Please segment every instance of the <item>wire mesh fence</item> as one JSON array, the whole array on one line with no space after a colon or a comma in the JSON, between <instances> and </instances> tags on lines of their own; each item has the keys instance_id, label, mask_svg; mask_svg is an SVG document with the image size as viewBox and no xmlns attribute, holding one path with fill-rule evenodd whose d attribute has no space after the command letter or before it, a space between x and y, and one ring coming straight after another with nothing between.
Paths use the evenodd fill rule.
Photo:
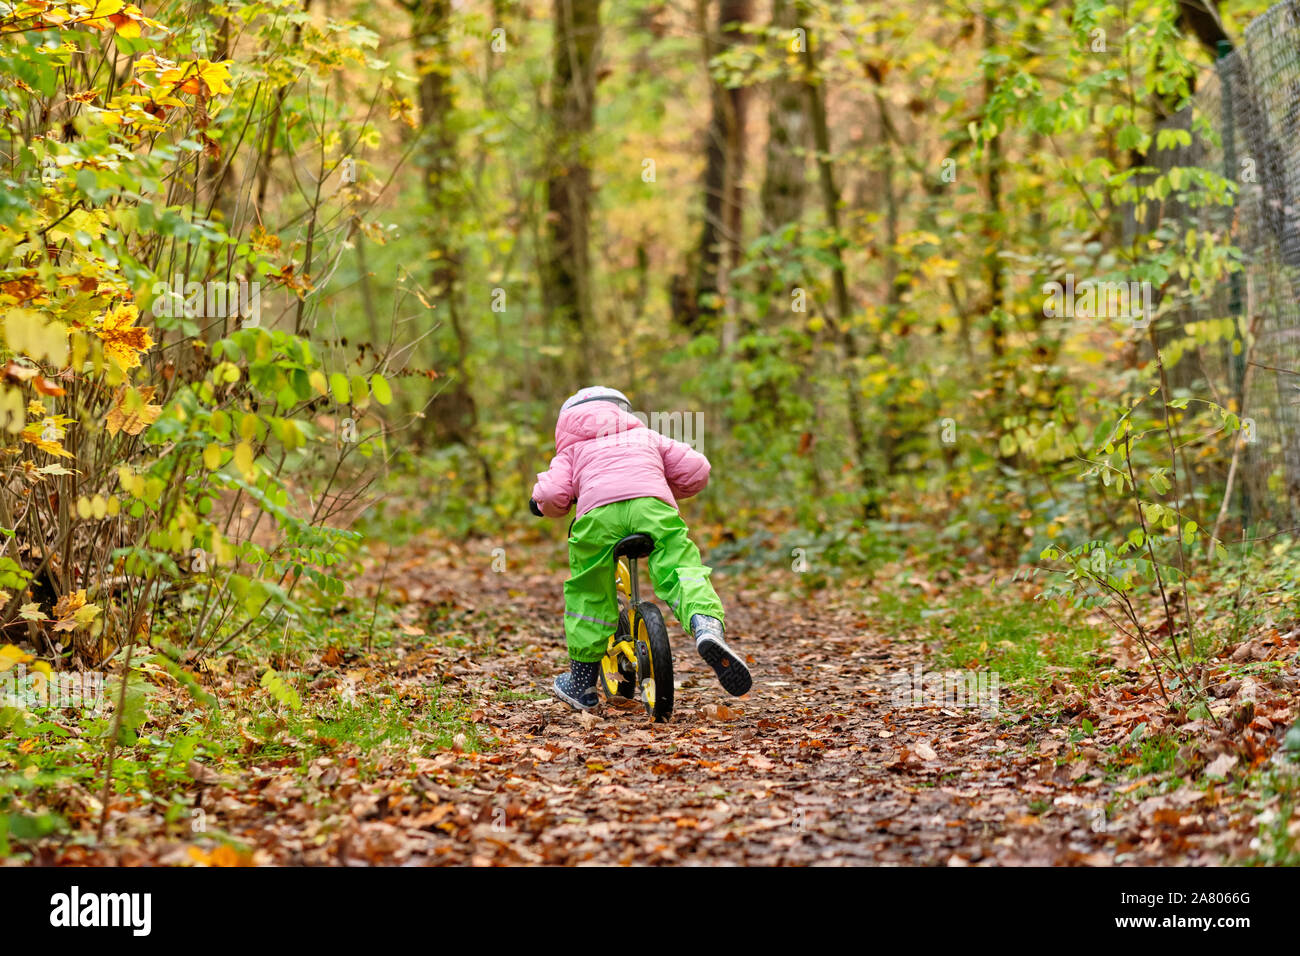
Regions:
<instances>
[{"instance_id":1,"label":"wire mesh fence","mask_svg":"<svg viewBox=\"0 0 1300 956\"><path fill-rule=\"evenodd\" d=\"M1201 205L1171 199L1152 212L1142 230L1165 228L1166 235L1185 236L1190 229L1214 234L1242 250L1244 268L1213 289L1194 296L1185 294L1157 332L1158 342L1195 339L1198 345L1185 352L1171 373L1175 384L1191 388L1238 412L1244 421L1233 484L1232 509L1245 525L1289 526L1295 523L1300 482L1300 2L1285 0L1251 22L1242 43L1218 60L1215 72L1200 86L1190 105L1163 125L1190 133L1190 143L1152 151L1146 162L1164 174L1177 166L1211 169L1236 183L1239 191L1232 207Z\"/></svg>"}]
</instances>

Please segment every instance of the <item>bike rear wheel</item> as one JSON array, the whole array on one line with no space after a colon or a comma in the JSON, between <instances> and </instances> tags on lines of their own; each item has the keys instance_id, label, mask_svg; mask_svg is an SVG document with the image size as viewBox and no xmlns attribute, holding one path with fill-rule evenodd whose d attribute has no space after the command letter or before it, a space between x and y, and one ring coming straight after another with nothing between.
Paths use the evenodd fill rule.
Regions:
<instances>
[{"instance_id":1,"label":"bike rear wheel","mask_svg":"<svg viewBox=\"0 0 1300 956\"><path fill-rule=\"evenodd\" d=\"M674 702L674 680L671 648L662 614L653 602L642 602L633 609L632 621L638 669L638 680L647 712L658 722L668 721Z\"/></svg>"}]
</instances>

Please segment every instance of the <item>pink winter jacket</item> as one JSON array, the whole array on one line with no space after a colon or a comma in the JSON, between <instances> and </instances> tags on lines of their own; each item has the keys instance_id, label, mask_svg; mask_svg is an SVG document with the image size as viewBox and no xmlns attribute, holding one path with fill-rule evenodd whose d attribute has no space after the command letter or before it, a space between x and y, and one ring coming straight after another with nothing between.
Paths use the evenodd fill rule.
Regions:
<instances>
[{"instance_id":1,"label":"pink winter jacket","mask_svg":"<svg viewBox=\"0 0 1300 956\"><path fill-rule=\"evenodd\" d=\"M676 508L676 498L688 498L700 492L707 483L711 466L704 455L649 428L617 404L605 401L590 401L561 411L555 431L557 453L546 472L539 474L531 496L547 517L565 516L576 499L579 504L578 516L602 505L639 497L655 497Z\"/></svg>"}]
</instances>

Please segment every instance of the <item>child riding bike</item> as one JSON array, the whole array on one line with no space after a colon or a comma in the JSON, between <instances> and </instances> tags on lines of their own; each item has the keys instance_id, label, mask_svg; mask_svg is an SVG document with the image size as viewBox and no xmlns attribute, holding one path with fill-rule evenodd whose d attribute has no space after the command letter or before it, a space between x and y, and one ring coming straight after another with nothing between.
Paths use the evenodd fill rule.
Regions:
<instances>
[{"instance_id":1,"label":"child riding bike","mask_svg":"<svg viewBox=\"0 0 1300 956\"><path fill-rule=\"evenodd\" d=\"M565 583L565 628L571 671L556 678L552 693L578 710L593 710L598 704L597 685L608 640L617 626L619 613L613 565L613 546L628 534L646 533L655 541L648 568L656 595L667 602L726 691L737 697L749 691L753 680L742 658L724 642L723 608L675 502L699 493L706 486L711 466L704 455L651 429L630 412L630 402L622 392L606 387L587 387L564 401L556 424L556 453L547 471L538 475L529 506L536 516L561 517L580 501L569 537L571 577Z\"/></svg>"}]
</instances>

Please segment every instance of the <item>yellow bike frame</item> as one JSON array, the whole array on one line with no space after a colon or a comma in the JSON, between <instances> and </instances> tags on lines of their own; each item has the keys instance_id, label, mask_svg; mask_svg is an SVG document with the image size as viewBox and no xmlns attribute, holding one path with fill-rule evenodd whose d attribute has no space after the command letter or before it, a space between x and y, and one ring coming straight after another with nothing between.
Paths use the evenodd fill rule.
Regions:
<instances>
[{"instance_id":1,"label":"yellow bike frame","mask_svg":"<svg viewBox=\"0 0 1300 956\"><path fill-rule=\"evenodd\" d=\"M617 590L627 598L629 603L629 629L631 633L619 641L617 631L610 636L606 653L602 660L602 671L607 691L611 697L618 693L618 684L623 681L619 666L619 658L623 657L630 662L635 672L637 663L634 638L636 632L635 607L632 601L632 586L630 570L625 558L620 557L617 562L616 573Z\"/></svg>"}]
</instances>

